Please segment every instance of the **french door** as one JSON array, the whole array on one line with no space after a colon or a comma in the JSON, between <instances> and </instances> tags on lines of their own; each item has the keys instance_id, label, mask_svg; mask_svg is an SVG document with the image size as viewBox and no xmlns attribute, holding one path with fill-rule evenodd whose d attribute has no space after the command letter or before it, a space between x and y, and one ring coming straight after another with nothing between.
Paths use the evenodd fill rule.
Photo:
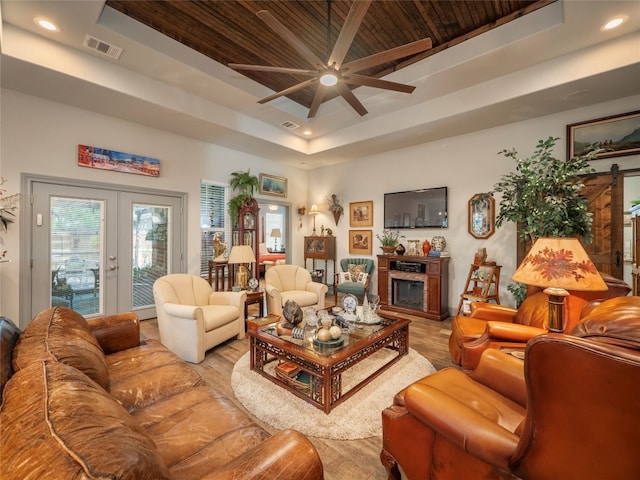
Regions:
<instances>
[{"instance_id":1,"label":"french door","mask_svg":"<svg viewBox=\"0 0 640 480\"><path fill-rule=\"evenodd\" d=\"M134 192L105 188L94 188L35 181L32 186L33 199L31 233L31 316L49 307L58 305L72 308L87 317L104 315L133 310L142 319L155 317L155 310L152 289L154 281L165 274L182 271L182 197L178 195Z\"/></svg>"}]
</instances>

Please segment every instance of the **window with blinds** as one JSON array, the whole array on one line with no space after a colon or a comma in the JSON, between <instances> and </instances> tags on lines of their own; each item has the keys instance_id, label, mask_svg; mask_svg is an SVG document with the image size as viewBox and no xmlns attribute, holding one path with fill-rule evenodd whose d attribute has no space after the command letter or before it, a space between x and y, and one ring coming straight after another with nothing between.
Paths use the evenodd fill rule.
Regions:
<instances>
[{"instance_id":1,"label":"window with blinds","mask_svg":"<svg viewBox=\"0 0 640 480\"><path fill-rule=\"evenodd\" d=\"M227 248L226 255L229 256L231 233L231 222L227 212L228 194L229 187L225 185L206 182L201 182L200 197L201 252L200 269L200 275L206 278L208 274L208 261L212 259L213 251L213 238L218 231L221 235L221 241L227 244Z\"/></svg>"}]
</instances>

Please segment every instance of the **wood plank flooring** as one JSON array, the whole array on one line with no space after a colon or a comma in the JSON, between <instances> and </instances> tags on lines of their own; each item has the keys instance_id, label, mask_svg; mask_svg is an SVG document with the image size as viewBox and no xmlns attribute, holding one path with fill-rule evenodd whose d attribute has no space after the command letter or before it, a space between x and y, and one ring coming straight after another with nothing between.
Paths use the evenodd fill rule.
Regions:
<instances>
[{"instance_id":1,"label":"wood plank flooring","mask_svg":"<svg viewBox=\"0 0 640 480\"><path fill-rule=\"evenodd\" d=\"M381 436L366 439L349 441L344 441L310 438L316 447L323 462L326 480L383 480L387 478L379 459L381 447ZM213 387L226 396L243 409L242 405L236 400L230 382L231 372L236 361L248 351L249 343L247 338L240 340L230 340L210 350L201 364L192 365L205 379ZM442 322L427 320L413 316L410 328L410 346L429 360L437 370L453 366L448 351L448 339L450 334L451 318ZM141 331L143 336L149 338L158 338L157 320L153 319L141 322ZM257 305L251 305L249 309L249 315L257 314ZM273 428L256 419L267 431L274 432ZM333 304L333 296L327 296L328 307ZM393 401L390 397L389 404Z\"/></svg>"}]
</instances>

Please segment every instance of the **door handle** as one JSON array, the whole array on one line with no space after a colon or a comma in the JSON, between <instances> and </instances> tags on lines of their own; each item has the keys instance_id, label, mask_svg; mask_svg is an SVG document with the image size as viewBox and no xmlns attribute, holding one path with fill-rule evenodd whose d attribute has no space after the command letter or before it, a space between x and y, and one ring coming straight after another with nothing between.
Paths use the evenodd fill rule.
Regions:
<instances>
[{"instance_id":1,"label":"door handle","mask_svg":"<svg viewBox=\"0 0 640 480\"><path fill-rule=\"evenodd\" d=\"M106 268L110 271L116 270L117 268L117 266L115 265L110 265Z\"/></svg>"},{"instance_id":2,"label":"door handle","mask_svg":"<svg viewBox=\"0 0 640 480\"><path fill-rule=\"evenodd\" d=\"M621 252L618 250L615 255L616 255L616 266L619 267L620 267L621 263Z\"/></svg>"}]
</instances>

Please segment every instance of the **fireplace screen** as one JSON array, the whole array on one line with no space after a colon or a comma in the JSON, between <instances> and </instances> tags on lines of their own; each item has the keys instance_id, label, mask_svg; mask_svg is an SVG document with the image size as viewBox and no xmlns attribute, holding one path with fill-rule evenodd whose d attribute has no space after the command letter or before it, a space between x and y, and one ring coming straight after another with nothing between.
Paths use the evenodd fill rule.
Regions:
<instances>
[{"instance_id":1,"label":"fireplace screen","mask_svg":"<svg viewBox=\"0 0 640 480\"><path fill-rule=\"evenodd\" d=\"M422 281L409 280L394 278L392 281L392 294L391 296L393 305L416 310L423 311L424 293L424 282Z\"/></svg>"}]
</instances>

